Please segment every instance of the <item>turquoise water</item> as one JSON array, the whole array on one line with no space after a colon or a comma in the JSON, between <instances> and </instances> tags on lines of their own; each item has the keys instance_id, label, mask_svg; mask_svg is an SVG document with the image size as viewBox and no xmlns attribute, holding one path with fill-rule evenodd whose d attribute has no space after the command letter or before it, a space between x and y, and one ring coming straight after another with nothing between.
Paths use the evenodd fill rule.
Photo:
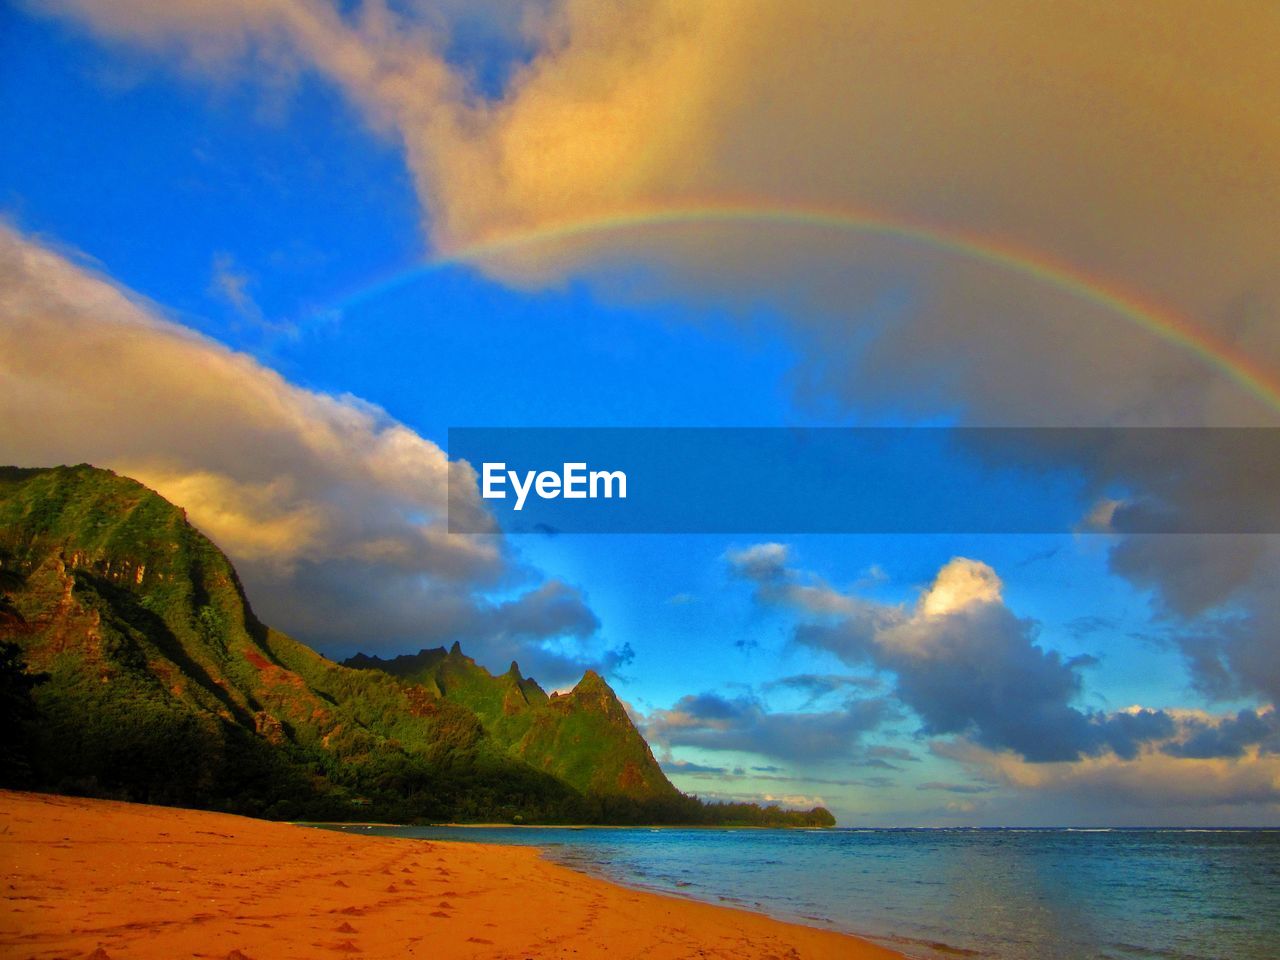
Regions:
<instances>
[{"instance_id":1,"label":"turquoise water","mask_svg":"<svg viewBox=\"0 0 1280 960\"><path fill-rule=\"evenodd\" d=\"M823 831L632 829L346 827L354 832L407 837L537 845L553 860L635 886L758 910L781 918L861 934L917 957L933 960L969 955L1007 960L1275 960L1280 957L1280 830L1177 831L1169 830L835 830Z\"/></svg>"}]
</instances>

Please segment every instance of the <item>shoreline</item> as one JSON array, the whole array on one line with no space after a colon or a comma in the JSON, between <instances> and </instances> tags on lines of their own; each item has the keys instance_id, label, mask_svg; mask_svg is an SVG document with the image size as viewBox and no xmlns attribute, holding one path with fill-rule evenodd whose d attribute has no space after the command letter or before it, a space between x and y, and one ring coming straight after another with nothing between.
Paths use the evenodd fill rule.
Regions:
<instances>
[{"instance_id":1,"label":"shoreline","mask_svg":"<svg viewBox=\"0 0 1280 960\"><path fill-rule=\"evenodd\" d=\"M847 934L781 920L747 909L628 886L548 860L537 847L376 837L210 812L41 794L0 791L0 845L8 888L0 923L0 956L44 959L93 956L95 960L196 956L213 960L309 960L327 955L403 958L652 957L658 960L688 957L902 960L904 954Z\"/></svg>"},{"instance_id":2,"label":"shoreline","mask_svg":"<svg viewBox=\"0 0 1280 960\"><path fill-rule=\"evenodd\" d=\"M574 863L552 855L544 846L528 844L522 848L536 851L543 860L584 876L626 889L691 902L740 910L766 917L777 922L846 935L855 939L883 946L883 938L877 939L840 926L832 917L796 913L788 916L781 912L770 912L761 904L752 905L739 898L722 895L704 895L688 892L679 885L674 889L629 878L622 873L613 873L606 866L593 862ZM480 831L491 829L564 830L578 831L603 830L655 831L660 830L753 830L826 829L822 828L714 827L702 825L689 827L673 826L642 826L634 825L612 826L594 824L570 826L525 824L438 824L422 825L422 829L474 829ZM414 825L378 823L309 822L291 821L293 825L342 833L354 832L345 828L382 829L415 829ZM432 837L427 841L448 844L461 843L507 847L509 844L490 844L486 842ZM945 952L958 952L947 944L929 943L932 948L941 948Z\"/></svg>"},{"instance_id":3,"label":"shoreline","mask_svg":"<svg viewBox=\"0 0 1280 960\"><path fill-rule=\"evenodd\" d=\"M492 830L501 829L530 830L571 830L575 831L610 830L652 831L657 830L746 831L763 831L770 830L803 832L835 830L839 827L809 827L693 824L565 824L543 823L458 823L454 822L419 824L405 824L357 821L284 821L294 825L319 828L370 827L401 829L423 828Z\"/></svg>"}]
</instances>

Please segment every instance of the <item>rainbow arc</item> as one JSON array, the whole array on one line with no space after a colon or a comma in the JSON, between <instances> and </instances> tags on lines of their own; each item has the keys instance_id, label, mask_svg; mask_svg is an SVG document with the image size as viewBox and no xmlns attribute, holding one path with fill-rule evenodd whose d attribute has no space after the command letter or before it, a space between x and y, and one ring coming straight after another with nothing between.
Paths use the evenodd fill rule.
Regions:
<instances>
[{"instance_id":1,"label":"rainbow arc","mask_svg":"<svg viewBox=\"0 0 1280 960\"><path fill-rule=\"evenodd\" d=\"M452 265L473 264L547 243L657 227L726 224L799 226L900 241L991 265L1039 282L1099 307L1194 355L1276 411L1280 413L1280 378L1245 352L1166 307L1045 253L993 238L867 209L834 208L747 200L645 206L510 230L472 242L402 271L343 300L345 306L374 297L422 275Z\"/></svg>"}]
</instances>

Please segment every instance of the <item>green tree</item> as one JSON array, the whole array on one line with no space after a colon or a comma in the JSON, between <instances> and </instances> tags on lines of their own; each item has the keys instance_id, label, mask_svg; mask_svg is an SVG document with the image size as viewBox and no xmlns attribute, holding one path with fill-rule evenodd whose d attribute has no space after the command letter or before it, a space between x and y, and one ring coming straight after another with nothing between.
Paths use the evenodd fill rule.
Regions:
<instances>
[{"instance_id":1,"label":"green tree","mask_svg":"<svg viewBox=\"0 0 1280 960\"><path fill-rule=\"evenodd\" d=\"M32 694L35 687L49 678L43 674L33 674L29 672L20 647L16 643L0 642L0 729L6 730L6 736L0 739L0 783L6 786L28 786L32 777L30 750L31 729L37 718L38 713ZM17 615L7 610L0 610L0 614ZM0 598L0 602L8 606L7 598Z\"/></svg>"}]
</instances>

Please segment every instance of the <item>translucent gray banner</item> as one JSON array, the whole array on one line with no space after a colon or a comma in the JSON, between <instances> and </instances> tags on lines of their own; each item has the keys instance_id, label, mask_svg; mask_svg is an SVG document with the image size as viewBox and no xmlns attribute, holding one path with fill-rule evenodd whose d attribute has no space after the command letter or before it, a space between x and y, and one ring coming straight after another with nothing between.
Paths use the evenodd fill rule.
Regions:
<instances>
[{"instance_id":1,"label":"translucent gray banner","mask_svg":"<svg viewBox=\"0 0 1280 960\"><path fill-rule=\"evenodd\" d=\"M1265 428L453 428L448 440L451 459L449 530L460 533L926 533L1271 533L1280 531L1280 430Z\"/></svg>"}]
</instances>

